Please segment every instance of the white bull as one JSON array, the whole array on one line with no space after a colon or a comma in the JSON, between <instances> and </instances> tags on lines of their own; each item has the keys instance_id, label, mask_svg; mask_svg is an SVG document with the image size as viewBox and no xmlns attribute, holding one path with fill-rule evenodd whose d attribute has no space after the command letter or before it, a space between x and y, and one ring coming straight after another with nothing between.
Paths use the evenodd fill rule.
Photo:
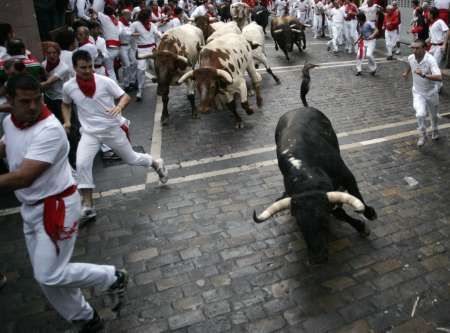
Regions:
<instances>
[{"instance_id":1,"label":"white bull","mask_svg":"<svg viewBox=\"0 0 450 333\"><path fill-rule=\"evenodd\" d=\"M206 42L208 43L213 40L228 33L241 34L241 30L238 26L236 22L232 21L225 23L221 22L217 22L217 23L211 24L211 26L215 31L208 37ZM218 23L219 23L223 23L219 25Z\"/></svg>"},{"instance_id":2,"label":"white bull","mask_svg":"<svg viewBox=\"0 0 450 333\"><path fill-rule=\"evenodd\" d=\"M241 105L248 114L252 114L254 111L249 105L247 97L247 89L244 75L247 70L256 92L256 97L258 106L262 106L262 99L260 91L261 76L256 71L250 45L246 39L240 34L226 34L213 40L202 48L199 58L199 68L189 71L180 78L179 83L191 78L195 81L197 91L200 96L200 112L207 112L214 101L217 95L223 95L228 107L235 116L237 129L243 127L242 120L236 111L236 106L234 100L235 93L240 93Z\"/></svg>"},{"instance_id":3,"label":"white bull","mask_svg":"<svg viewBox=\"0 0 450 333\"><path fill-rule=\"evenodd\" d=\"M252 22L244 27L242 30L242 34L247 41L252 45L252 53L255 64L262 63L265 67L267 72L273 77L277 84L280 84L280 80L272 71L269 65L266 57L264 44L265 42L265 37L264 32L262 27L255 22Z\"/></svg>"}]
</instances>

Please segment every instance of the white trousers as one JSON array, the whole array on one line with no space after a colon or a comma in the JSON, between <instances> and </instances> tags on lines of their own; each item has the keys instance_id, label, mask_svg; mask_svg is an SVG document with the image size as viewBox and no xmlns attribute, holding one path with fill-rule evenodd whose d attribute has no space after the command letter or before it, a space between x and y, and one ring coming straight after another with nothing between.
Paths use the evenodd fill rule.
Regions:
<instances>
[{"instance_id":1,"label":"white trousers","mask_svg":"<svg viewBox=\"0 0 450 333\"><path fill-rule=\"evenodd\" d=\"M122 64L122 83L123 87L128 87L132 83L136 82L136 78L137 62L135 56L135 50L129 46L121 46L120 51L120 57Z\"/></svg>"},{"instance_id":2,"label":"white trousers","mask_svg":"<svg viewBox=\"0 0 450 333\"><path fill-rule=\"evenodd\" d=\"M116 47L114 48L111 47L107 48L109 55L109 57L105 58L104 61L108 77L112 79L117 82L116 73L115 75L114 66L114 60L119 56L120 48L121 47Z\"/></svg>"},{"instance_id":3,"label":"white trousers","mask_svg":"<svg viewBox=\"0 0 450 333\"><path fill-rule=\"evenodd\" d=\"M322 25L323 23L323 19L322 15L318 15L314 14L313 19L313 34L315 38L316 38L322 34L322 29L323 29Z\"/></svg>"},{"instance_id":4,"label":"white trousers","mask_svg":"<svg viewBox=\"0 0 450 333\"><path fill-rule=\"evenodd\" d=\"M439 93L435 92L429 96L425 96L417 93L413 91L413 107L415 111L418 124L418 129L421 134L424 135L426 134L426 117L429 113L432 130L438 130L438 115L439 97Z\"/></svg>"},{"instance_id":5,"label":"white trousers","mask_svg":"<svg viewBox=\"0 0 450 333\"><path fill-rule=\"evenodd\" d=\"M153 160L150 154L137 153L133 150L131 145L126 136L125 132L119 127L115 127L101 133L91 134L85 133L81 128L81 138L77 150L77 157L76 166L78 179L78 188L95 188L92 172L93 161L102 143L106 144L109 147L127 164L141 166L149 168L152 164Z\"/></svg>"},{"instance_id":6,"label":"white trousers","mask_svg":"<svg viewBox=\"0 0 450 333\"><path fill-rule=\"evenodd\" d=\"M377 66L375 62L374 56L373 54L375 49L376 43L376 39L371 39L373 40L364 40L364 45L361 50L358 46L358 49L356 61L356 67L358 72L362 72L362 62L364 58L368 58L368 66L370 71L372 72L376 70Z\"/></svg>"},{"instance_id":7,"label":"white trousers","mask_svg":"<svg viewBox=\"0 0 450 333\"><path fill-rule=\"evenodd\" d=\"M147 59L143 59L137 60L137 75L138 89L138 93L142 94L143 92L145 81L145 72L147 68L147 67L151 67L152 71L153 69L153 60L152 60L148 58ZM141 56L147 54L152 53L153 49L153 47L151 48L138 48L138 52L139 56Z\"/></svg>"},{"instance_id":8,"label":"white trousers","mask_svg":"<svg viewBox=\"0 0 450 333\"><path fill-rule=\"evenodd\" d=\"M55 246L45 231L43 221L43 204L34 206L22 205L21 214L24 222L23 226L26 244L33 270L34 276L46 297L58 313L68 321L77 320L90 320L93 316L93 309L85 299L80 288L96 287L102 291L106 290L116 281L115 266L80 263L69 263L71 258L78 232L73 233L70 239L58 241L60 251L58 256ZM80 216L81 210L80 196L77 192L63 199L66 207L65 218L65 227L71 229Z\"/></svg>"},{"instance_id":9,"label":"white trousers","mask_svg":"<svg viewBox=\"0 0 450 333\"><path fill-rule=\"evenodd\" d=\"M432 45L429 51L430 54L432 54L436 61L438 65L439 67L441 63L445 53L443 46L437 45ZM439 89L441 89L443 85L443 81L441 81L436 83Z\"/></svg>"},{"instance_id":10,"label":"white trousers","mask_svg":"<svg viewBox=\"0 0 450 333\"><path fill-rule=\"evenodd\" d=\"M385 30L385 40L386 44L387 56L392 56L393 49L394 49L396 45L399 40L399 34L398 30L395 30L391 31Z\"/></svg>"},{"instance_id":11,"label":"white trousers","mask_svg":"<svg viewBox=\"0 0 450 333\"><path fill-rule=\"evenodd\" d=\"M308 18L308 12L306 11L297 11L297 17L300 23L305 24L307 22Z\"/></svg>"},{"instance_id":12,"label":"white trousers","mask_svg":"<svg viewBox=\"0 0 450 333\"><path fill-rule=\"evenodd\" d=\"M351 53L355 48L355 43L358 37L357 30L357 23L356 18L352 20L344 21L344 29L345 47L347 51Z\"/></svg>"},{"instance_id":13,"label":"white trousers","mask_svg":"<svg viewBox=\"0 0 450 333\"><path fill-rule=\"evenodd\" d=\"M330 40L327 44L332 47L333 51L336 52L338 51L338 46L342 44L342 39L344 25L341 23L332 22L331 26L332 36L332 40Z\"/></svg>"}]
</instances>

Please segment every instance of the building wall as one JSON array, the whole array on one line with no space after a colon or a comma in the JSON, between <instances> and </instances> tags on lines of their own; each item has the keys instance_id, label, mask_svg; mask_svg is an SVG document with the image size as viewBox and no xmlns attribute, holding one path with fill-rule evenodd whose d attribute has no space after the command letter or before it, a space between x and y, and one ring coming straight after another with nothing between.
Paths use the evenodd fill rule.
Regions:
<instances>
[{"instance_id":1,"label":"building wall","mask_svg":"<svg viewBox=\"0 0 450 333\"><path fill-rule=\"evenodd\" d=\"M8 23L12 25L17 37L23 39L28 49L36 56L41 57L41 52L39 32L34 9L33 0L0 0L0 22Z\"/></svg>"}]
</instances>

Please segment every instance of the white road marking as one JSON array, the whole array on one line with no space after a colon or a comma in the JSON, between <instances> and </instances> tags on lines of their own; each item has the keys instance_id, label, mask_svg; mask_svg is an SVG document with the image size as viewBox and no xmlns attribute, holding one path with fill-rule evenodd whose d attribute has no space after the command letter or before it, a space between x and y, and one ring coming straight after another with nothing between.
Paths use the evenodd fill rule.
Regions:
<instances>
[{"instance_id":1,"label":"white road marking","mask_svg":"<svg viewBox=\"0 0 450 333\"><path fill-rule=\"evenodd\" d=\"M156 104L154 116L154 125L152 134L152 138L151 149L150 153L154 159L159 158L161 155L162 136L161 119L163 105L162 101L161 96L156 96Z\"/></svg>"},{"instance_id":2,"label":"white road marking","mask_svg":"<svg viewBox=\"0 0 450 333\"><path fill-rule=\"evenodd\" d=\"M276 165L278 161L275 159L269 159L271 160L262 161L241 166L188 175L181 177L169 179L168 184L178 184L201 179L206 179L223 175L249 171L265 167ZM347 144L341 145L339 150L343 151L360 148L408 137L410 136L417 135L417 130L411 130L390 135L383 137ZM96 198L107 197L120 193L131 193L145 190L146 184L152 184L158 182L157 176L152 172L147 175L146 183L137 185L114 189L103 192L94 193ZM16 214L21 210L18 206L11 208L0 210L0 216L6 216ZM449 128L450 128L450 123L446 123L439 126L440 131ZM258 149L263 150L269 149L273 150L275 147L267 147ZM251 155L248 150L247 152L236 153L242 156L242 154ZM199 161L190 161L189 163L197 165ZM402 124L406 122L399 122ZM201 161L204 162L206 158ZM251 151L257 151L255 149Z\"/></svg>"}]
</instances>

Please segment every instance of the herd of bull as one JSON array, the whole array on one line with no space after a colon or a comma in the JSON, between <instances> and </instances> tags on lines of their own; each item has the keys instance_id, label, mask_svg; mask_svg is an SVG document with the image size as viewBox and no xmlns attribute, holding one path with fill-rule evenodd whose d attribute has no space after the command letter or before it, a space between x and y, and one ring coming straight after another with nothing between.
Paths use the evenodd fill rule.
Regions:
<instances>
[{"instance_id":1,"label":"herd of bull","mask_svg":"<svg viewBox=\"0 0 450 333\"><path fill-rule=\"evenodd\" d=\"M365 204L354 177L341 158L337 137L329 119L317 109L308 107L285 113L280 119L276 128L275 138L277 149L278 164L284 179L285 193L259 215L254 213L254 221L258 223L265 221L278 212L288 209L295 218L300 227L308 248L309 264L320 264L328 260L327 230L333 219L343 220L356 229L362 237L366 237L371 233L365 222L348 215L342 207L345 203L371 221L377 217L375 210ZM193 118L198 117L194 96L196 90L200 98L199 112L207 112L219 96L235 116L237 129L242 127L242 121L236 110L234 99L235 92L240 94L242 108L250 115L254 112L247 100L247 89L244 73L249 73L256 95L257 105L262 106L262 98L260 88L261 77L255 68L255 64L262 63L278 84L279 79L271 70L264 52L264 44L265 36L263 28L255 22L249 23L246 4L236 3L231 8L233 21L210 23L209 18L200 16L195 19L195 24L187 24L170 30L165 33L157 49L146 57L153 58L156 76L154 80L158 85L157 92L163 100L162 124L168 123L169 86L186 82L189 100L191 104ZM271 20L271 31L276 47L280 47L285 53L287 58L295 43L301 52L305 47L304 27L293 17L285 16ZM308 89L302 86L302 101L307 106L305 98ZM310 68L306 65L305 69L308 73Z\"/></svg>"}]
</instances>

